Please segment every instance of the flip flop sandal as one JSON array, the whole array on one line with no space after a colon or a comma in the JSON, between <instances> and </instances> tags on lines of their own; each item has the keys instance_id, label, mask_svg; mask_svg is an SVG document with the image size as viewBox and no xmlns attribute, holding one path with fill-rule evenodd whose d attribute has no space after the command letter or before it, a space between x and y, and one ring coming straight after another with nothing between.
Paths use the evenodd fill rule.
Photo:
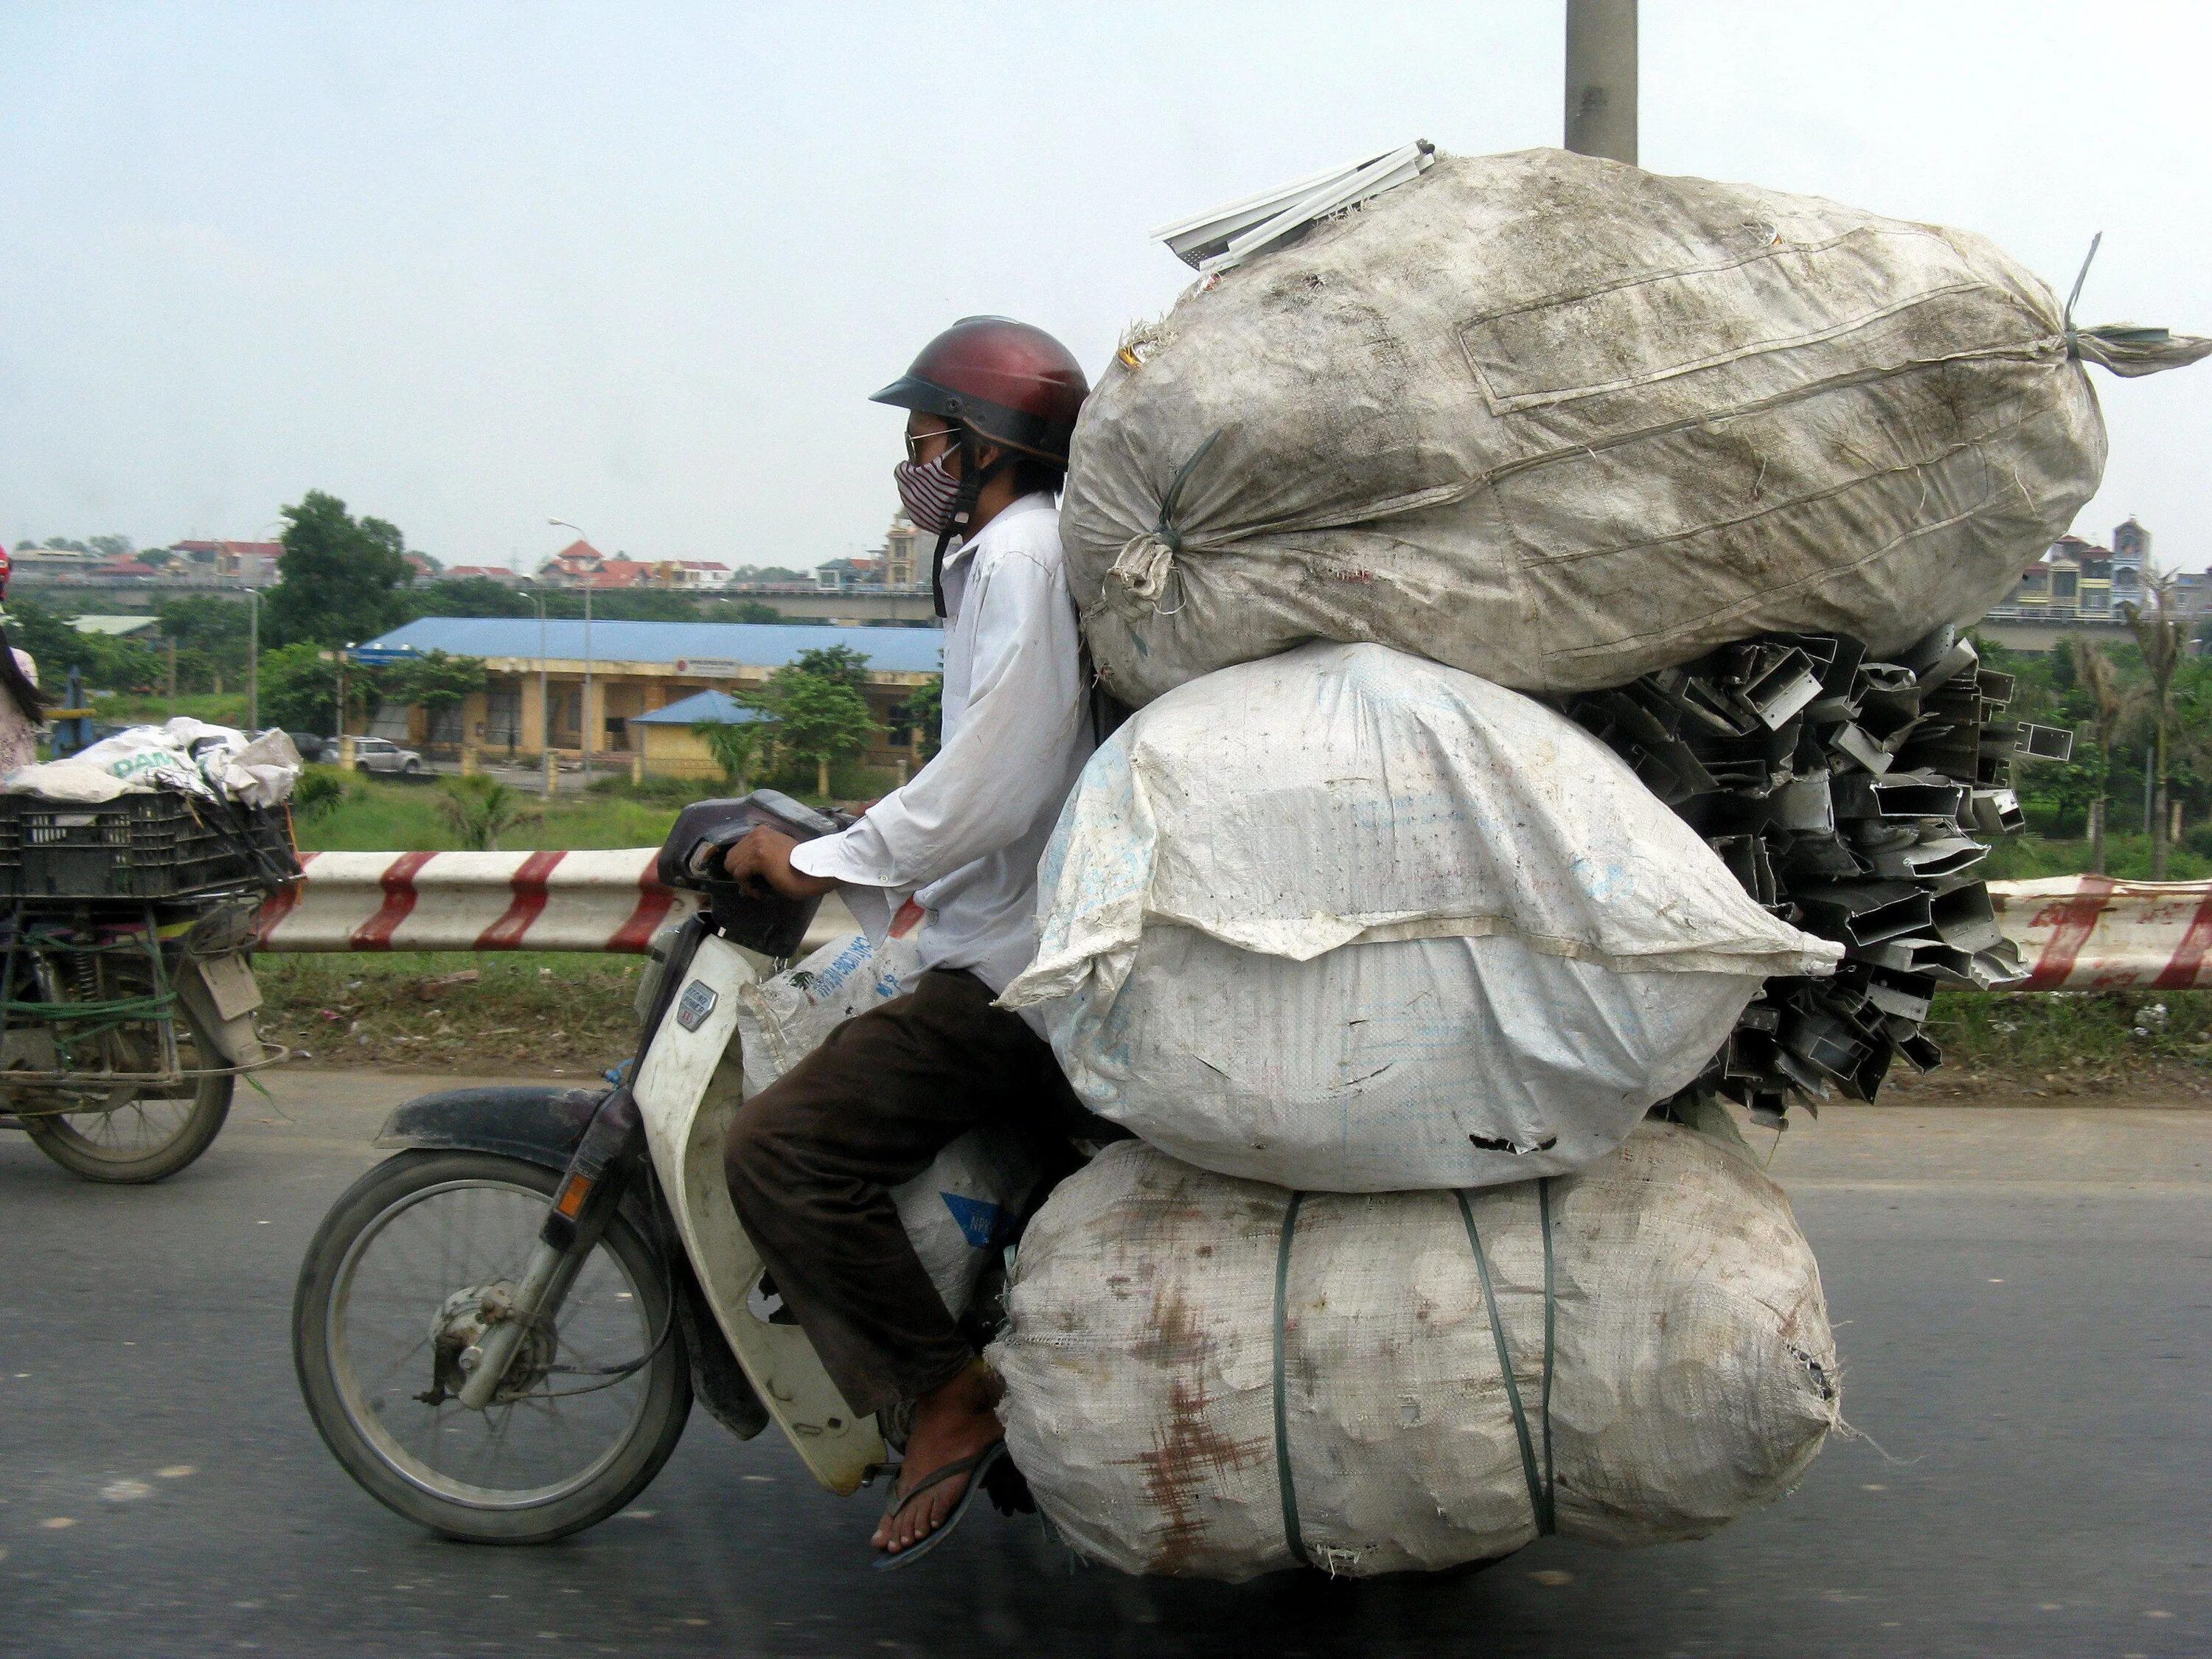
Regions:
<instances>
[{"instance_id":1,"label":"flip flop sandal","mask_svg":"<svg viewBox=\"0 0 2212 1659\"><path fill-rule=\"evenodd\" d=\"M956 1460L931 1473L902 1495L896 1493L884 1518L894 1518L918 1498L936 1486L966 1474L970 1482L955 1508L938 1527L917 1542L898 1553L880 1553L873 1564L876 1571L887 1571L903 1566L932 1550L953 1531L984 1489L987 1479L1008 1455L1005 1440L999 1440L975 1455Z\"/></svg>"}]
</instances>

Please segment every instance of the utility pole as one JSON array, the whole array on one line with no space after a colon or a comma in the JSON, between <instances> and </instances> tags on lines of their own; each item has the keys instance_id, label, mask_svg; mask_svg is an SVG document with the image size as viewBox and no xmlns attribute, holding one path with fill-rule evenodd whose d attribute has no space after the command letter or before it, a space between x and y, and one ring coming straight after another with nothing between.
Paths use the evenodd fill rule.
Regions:
<instances>
[{"instance_id":1,"label":"utility pole","mask_svg":"<svg viewBox=\"0 0 2212 1659\"><path fill-rule=\"evenodd\" d=\"M258 589L249 587L248 592L249 607L248 725L249 733L259 731L258 711Z\"/></svg>"},{"instance_id":2,"label":"utility pole","mask_svg":"<svg viewBox=\"0 0 2212 1659\"><path fill-rule=\"evenodd\" d=\"M347 701L346 669L351 645L348 644L338 650L337 655L337 698L336 721L338 763L343 767L350 767L354 758L349 738L347 735Z\"/></svg>"},{"instance_id":3,"label":"utility pole","mask_svg":"<svg viewBox=\"0 0 2212 1659\"><path fill-rule=\"evenodd\" d=\"M538 614L538 651L541 701L541 761L544 794L550 803L555 793L556 784L556 766L551 743L552 720L550 700L550 674L547 659L547 626L546 596L539 594L535 596Z\"/></svg>"},{"instance_id":4,"label":"utility pole","mask_svg":"<svg viewBox=\"0 0 2212 1659\"><path fill-rule=\"evenodd\" d=\"M1570 151L1635 165L1638 161L1638 0L1567 0L1565 103L1565 147Z\"/></svg>"},{"instance_id":5,"label":"utility pole","mask_svg":"<svg viewBox=\"0 0 2212 1659\"><path fill-rule=\"evenodd\" d=\"M592 696L593 686L591 630L592 617L592 575L584 577L583 644L584 651L584 668L580 696L579 725L580 732L580 763L586 788L589 787L592 758ZM591 540L582 527L568 521L549 518L548 526L572 529L588 547ZM547 794L551 793L550 772Z\"/></svg>"}]
</instances>

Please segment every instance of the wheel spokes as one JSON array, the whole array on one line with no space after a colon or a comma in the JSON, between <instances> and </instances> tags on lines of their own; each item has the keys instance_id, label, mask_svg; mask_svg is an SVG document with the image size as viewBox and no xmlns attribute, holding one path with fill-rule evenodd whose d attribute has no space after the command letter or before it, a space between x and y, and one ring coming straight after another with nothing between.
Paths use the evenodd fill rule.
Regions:
<instances>
[{"instance_id":1,"label":"wheel spokes","mask_svg":"<svg viewBox=\"0 0 2212 1659\"><path fill-rule=\"evenodd\" d=\"M456 1501L493 1507L547 1500L582 1484L624 1446L643 1417L650 1382L647 1367L618 1378L551 1370L553 1364L588 1368L641 1357L652 1341L644 1297L619 1257L604 1243L579 1272L549 1336L525 1339L505 1386L527 1385L480 1413L427 1401L437 1329L465 1344L483 1334L482 1291L518 1282L546 1209L543 1194L479 1180L425 1190L395 1206L364 1231L351 1247L330 1313L331 1359L350 1419L385 1461L410 1481Z\"/></svg>"}]
</instances>

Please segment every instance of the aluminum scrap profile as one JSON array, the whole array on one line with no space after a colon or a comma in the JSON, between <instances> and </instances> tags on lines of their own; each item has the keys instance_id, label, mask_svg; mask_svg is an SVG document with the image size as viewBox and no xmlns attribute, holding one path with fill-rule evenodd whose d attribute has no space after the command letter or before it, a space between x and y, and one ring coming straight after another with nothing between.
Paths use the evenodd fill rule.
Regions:
<instances>
[{"instance_id":1,"label":"aluminum scrap profile","mask_svg":"<svg viewBox=\"0 0 2212 1659\"><path fill-rule=\"evenodd\" d=\"M2024 823L2009 775L2014 759L2066 759L2071 732L2003 721L2012 678L1982 667L1973 645L1943 627L1890 662L1869 661L1859 641L1835 635L1768 635L1723 647L1686 665L1648 675L1619 689L1565 699L1566 712L1623 756L1644 782L1698 830L1759 902L1807 931L1844 945L1846 959L1832 979L1770 979L1709 1068L1686 1092L1719 1094L1778 1127L1793 1101L1814 1105L1831 1092L1873 1100L1897 1057L1923 1072L1941 1062L1923 1025L1940 986L1999 989L2027 977L2019 946L2003 933L1978 868L1989 850L1976 836L2013 833Z\"/></svg>"}]
</instances>

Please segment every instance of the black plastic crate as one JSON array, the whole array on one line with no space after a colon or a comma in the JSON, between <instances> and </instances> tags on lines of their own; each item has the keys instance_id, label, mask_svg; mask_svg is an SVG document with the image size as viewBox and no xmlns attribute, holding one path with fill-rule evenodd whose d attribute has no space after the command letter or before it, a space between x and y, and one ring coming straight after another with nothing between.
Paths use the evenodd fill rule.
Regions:
<instances>
[{"instance_id":1,"label":"black plastic crate","mask_svg":"<svg viewBox=\"0 0 2212 1659\"><path fill-rule=\"evenodd\" d=\"M300 872L286 817L278 811L206 801L167 790L94 805L64 803L28 796L0 796L0 897L158 898L240 884L274 885Z\"/></svg>"}]
</instances>

